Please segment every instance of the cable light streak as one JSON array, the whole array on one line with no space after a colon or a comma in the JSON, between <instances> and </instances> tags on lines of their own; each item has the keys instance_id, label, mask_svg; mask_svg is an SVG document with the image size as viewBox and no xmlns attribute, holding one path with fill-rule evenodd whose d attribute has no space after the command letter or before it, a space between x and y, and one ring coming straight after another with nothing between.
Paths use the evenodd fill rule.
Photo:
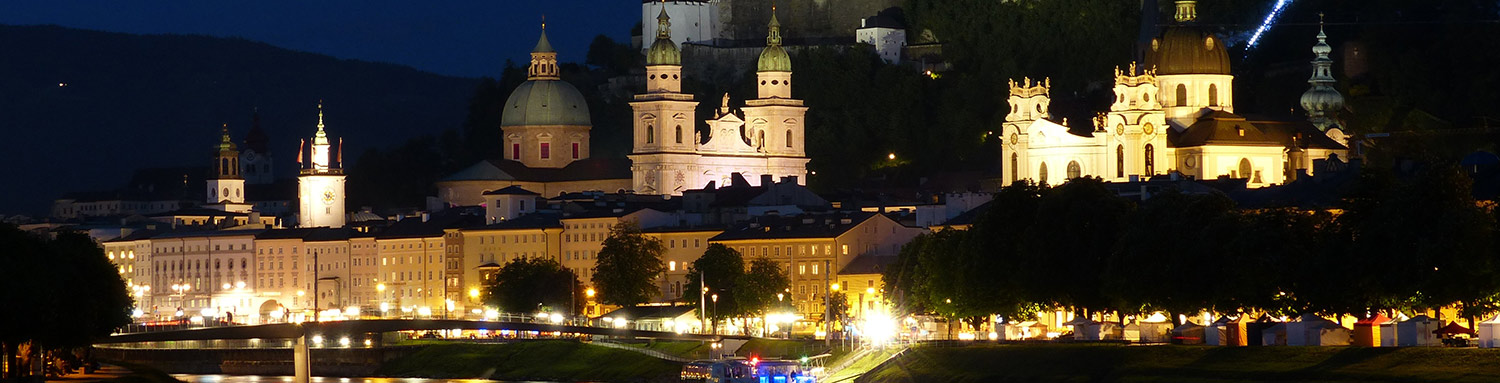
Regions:
<instances>
[{"instance_id":1,"label":"cable light streak","mask_svg":"<svg viewBox=\"0 0 1500 383\"><path fill-rule=\"evenodd\" d=\"M1253 48L1257 43L1259 39L1265 31L1269 29L1279 15L1293 0L1278 0L1264 20L1252 35L1248 42L1248 46Z\"/></svg>"}]
</instances>

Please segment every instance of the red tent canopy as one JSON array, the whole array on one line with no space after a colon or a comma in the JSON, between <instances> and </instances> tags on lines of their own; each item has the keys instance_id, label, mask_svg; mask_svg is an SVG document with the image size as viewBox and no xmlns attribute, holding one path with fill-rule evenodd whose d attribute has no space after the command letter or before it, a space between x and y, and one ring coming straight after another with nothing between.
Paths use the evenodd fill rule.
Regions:
<instances>
[{"instance_id":1,"label":"red tent canopy","mask_svg":"<svg viewBox=\"0 0 1500 383\"><path fill-rule=\"evenodd\" d=\"M1434 334L1441 335L1451 335L1466 334L1472 336L1477 336L1477 334L1472 330L1457 324L1456 322L1450 322L1448 325L1433 331Z\"/></svg>"}]
</instances>

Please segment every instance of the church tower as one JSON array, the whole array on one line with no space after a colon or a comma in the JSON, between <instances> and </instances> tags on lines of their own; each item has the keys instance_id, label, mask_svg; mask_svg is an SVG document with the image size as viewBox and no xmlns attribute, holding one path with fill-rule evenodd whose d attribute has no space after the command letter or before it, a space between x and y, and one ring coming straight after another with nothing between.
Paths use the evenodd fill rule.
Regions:
<instances>
[{"instance_id":1,"label":"church tower","mask_svg":"<svg viewBox=\"0 0 1500 383\"><path fill-rule=\"evenodd\" d=\"M799 183L805 184L806 162L804 118L807 109L801 100L791 98L792 65L790 56L782 45L780 25L772 6L772 15L768 25L767 47L760 54L757 64L757 99L747 100L744 109L745 137L756 150L768 157L768 174L775 176L796 176ZM758 178L751 174L747 174L747 178Z\"/></svg>"},{"instance_id":2,"label":"church tower","mask_svg":"<svg viewBox=\"0 0 1500 383\"><path fill-rule=\"evenodd\" d=\"M221 129L221 140L217 147L217 152L213 168L213 174L207 181L207 196L206 207L224 211L243 213L250 211L250 205L245 204L244 186L245 182L240 173L240 152L232 140L225 124Z\"/></svg>"},{"instance_id":3,"label":"church tower","mask_svg":"<svg viewBox=\"0 0 1500 383\"><path fill-rule=\"evenodd\" d=\"M340 141L337 165L331 159L331 147L329 138L324 129L322 105L320 101L319 105L317 130L312 140L310 161L302 162L303 149L299 144L298 163L301 172L298 178L299 227L343 227L345 223L345 177L342 171L342 142Z\"/></svg>"},{"instance_id":4,"label":"church tower","mask_svg":"<svg viewBox=\"0 0 1500 383\"><path fill-rule=\"evenodd\" d=\"M1116 67L1114 92L1116 97L1102 124L1098 127L1108 139L1105 148L1107 170L1102 178L1119 182L1129 181L1130 175L1145 178L1166 172L1169 167L1163 166L1168 149L1167 136L1167 125L1157 86L1158 82L1155 71L1148 69L1138 69L1136 63L1132 62L1126 71Z\"/></svg>"},{"instance_id":5,"label":"church tower","mask_svg":"<svg viewBox=\"0 0 1500 383\"><path fill-rule=\"evenodd\" d=\"M1335 114L1343 107L1344 101L1343 97L1334 87L1336 81L1330 72L1333 62L1329 56L1332 48L1326 43L1327 36L1323 29L1322 15L1320 13L1320 29L1317 37L1318 43L1311 49L1315 54L1315 59L1311 62L1313 66L1313 73L1308 81L1310 88L1301 97L1300 102L1302 107L1307 111L1309 121L1315 125L1319 130L1327 132L1331 129L1339 129L1338 124L1335 119Z\"/></svg>"},{"instance_id":6,"label":"church tower","mask_svg":"<svg viewBox=\"0 0 1500 383\"><path fill-rule=\"evenodd\" d=\"M252 114L251 128L245 137L243 149L240 154L240 165L241 175L248 185L267 184L274 182L272 170L273 162L269 149L269 138L260 125L260 118L258 110Z\"/></svg>"},{"instance_id":7,"label":"church tower","mask_svg":"<svg viewBox=\"0 0 1500 383\"><path fill-rule=\"evenodd\" d=\"M696 128L695 103L692 95L681 92L681 54L672 39L671 24L664 5L657 19L657 38L646 53L647 92L635 96L631 105L635 113L632 156L633 190L643 194L679 194L684 190L703 187L699 179L697 166L699 139Z\"/></svg>"}]
</instances>

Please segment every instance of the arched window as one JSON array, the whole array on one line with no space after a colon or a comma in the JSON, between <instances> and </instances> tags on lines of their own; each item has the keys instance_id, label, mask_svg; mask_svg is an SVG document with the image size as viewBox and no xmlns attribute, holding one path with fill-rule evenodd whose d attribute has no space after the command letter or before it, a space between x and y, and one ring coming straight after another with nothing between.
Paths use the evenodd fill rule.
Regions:
<instances>
[{"instance_id":1,"label":"arched window","mask_svg":"<svg viewBox=\"0 0 1500 383\"><path fill-rule=\"evenodd\" d=\"M678 124L675 128L675 141L678 145L679 144L683 143L682 134L682 126Z\"/></svg>"},{"instance_id":2,"label":"arched window","mask_svg":"<svg viewBox=\"0 0 1500 383\"><path fill-rule=\"evenodd\" d=\"M1210 84L1208 91L1208 102L1209 106L1218 106L1218 92L1216 84Z\"/></svg>"},{"instance_id":3,"label":"arched window","mask_svg":"<svg viewBox=\"0 0 1500 383\"><path fill-rule=\"evenodd\" d=\"M793 133L789 128L786 132L785 145L788 149L793 147L792 143L793 141Z\"/></svg>"},{"instance_id":4,"label":"arched window","mask_svg":"<svg viewBox=\"0 0 1500 383\"><path fill-rule=\"evenodd\" d=\"M1011 157L1010 168L1011 172L1010 181L1012 183L1016 182L1018 178L1018 154L1013 153Z\"/></svg>"},{"instance_id":5,"label":"arched window","mask_svg":"<svg viewBox=\"0 0 1500 383\"><path fill-rule=\"evenodd\" d=\"M646 143L651 144L649 143L654 143L654 126L648 123L646 131Z\"/></svg>"},{"instance_id":6,"label":"arched window","mask_svg":"<svg viewBox=\"0 0 1500 383\"><path fill-rule=\"evenodd\" d=\"M1238 166L1238 173L1234 178L1250 178L1253 171L1252 166L1250 162L1247 158L1242 158Z\"/></svg>"},{"instance_id":7,"label":"arched window","mask_svg":"<svg viewBox=\"0 0 1500 383\"><path fill-rule=\"evenodd\" d=\"M1125 171L1124 169L1125 165L1123 145L1117 145L1117 178L1121 178L1125 177Z\"/></svg>"},{"instance_id":8,"label":"arched window","mask_svg":"<svg viewBox=\"0 0 1500 383\"><path fill-rule=\"evenodd\" d=\"M1039 183L1044 184L1047 182L1048 175L1047 166L1045 162L1040 164L1038 174L1038 179Z\"/></svg>"},{"instance_id":9,"label":"arched window","mask_svg":"<svg viewBox=\"0 0 1500 383\"><path fill-rule=\"evenodd\" d=\"M220 175L229 175L229 168L230 164L228 158L221 158Z\"/></svg>"},{"instance_id":10,"label":"arched window","mask_svg":"<svg viewBox=\"0 0 1500 383\"><path fill-rule=\"evenodd\" d=\"M1150 144L1146 144L1144 148L1144 174L1148 176L1154 175L1154 146Z\"/></svg>"},{"instance_id":11,"label":"arched window","mask_svg":"<svg viewBox=\"0 0 1500 383\"><path fill-rule=\"evenodd\" d=\"M1070 161L1067 167L1067 179L1074 179L1078 178L1082 176L1081 170L1081 166L1075 161Z\"/></svg>"},{"instance_id":12,"label":"arched window","mask_svg":"<svg viewBox=\"0 0 1500 383\"><path fill-rule=\"evenodd\" d=\"M223 191L222 196L227 199L228 198L230 197L230 192L228 188L224 188Z\"/></svg>"},{"instance_id":13,"label":"arched window","mask_svg":"<svg viewBox=\"0 0 1500 383\"><path fill-rule=\"evenodd\" d=\"M765 142L766 138L764 129L758 133L758 147L763 148L764 148L766 143Z\"/></svg>"},{"instance_id":14,"label":"arched window","mask_svg":"<svg viewBox=\"0 0 1500 383\"><path fill-rule=\"evenodd\" d=\"M1178 84L1176 91L1176 95L1175 106L1187 106L1187 87L1183 84Z\"/></svg>"}]
</instances>

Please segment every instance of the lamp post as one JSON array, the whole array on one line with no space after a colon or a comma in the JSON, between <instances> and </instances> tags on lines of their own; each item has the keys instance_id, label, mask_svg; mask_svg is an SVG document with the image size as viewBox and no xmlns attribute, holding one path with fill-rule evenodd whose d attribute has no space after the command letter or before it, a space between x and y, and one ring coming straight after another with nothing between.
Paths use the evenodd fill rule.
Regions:
<instances>
[{"instance_id":1,"label":"lamp post","mask_svg":"<svg viewBox=\"0 0 1500 383\"><path fill-rule=\"evenodd\" d=\"M712 295L712 299L714 303L714 316L716 319L717 315L717 309L718 293L717 295L716 293ZM715 323L714 328L714 333L717 334L717 319L713 322Z\"/></svg>"},{"instance_id":2,"label":"lamp post","mask_svg":"<svg viewBox=\"0 0 1500 383\"><path fill-rule=\"evenodd\" d=\"M386 289L386 285L383 283L378 283L376 287L377 291L377 295L379 302L381 313L381 319L384 319L388 310L389 306L385 299L384 292Z\"/></svg>"}]
</instances>

